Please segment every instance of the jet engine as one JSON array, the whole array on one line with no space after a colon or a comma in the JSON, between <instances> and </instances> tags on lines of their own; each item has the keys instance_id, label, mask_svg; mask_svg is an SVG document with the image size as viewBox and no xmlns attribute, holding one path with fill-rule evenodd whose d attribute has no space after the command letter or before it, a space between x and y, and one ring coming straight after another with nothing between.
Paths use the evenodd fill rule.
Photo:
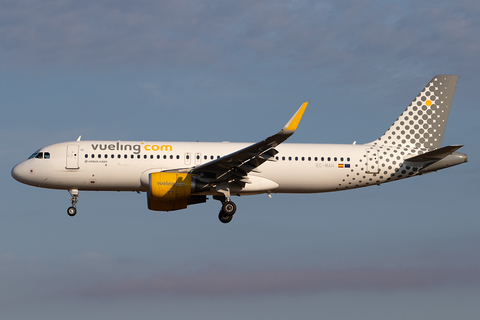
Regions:
<instances>
[{"instance_id":1,"label":"jet engine","mask_svg":"<svg viewBox=\"0 0 480 320\"><path fill-rule=\"evenodd\" d=\"M150 210L161 211L170 211L184 209L188 206L187 205L206 202L206 196L197 196L191 194L199 191L209 185L194 178L194 175L185 173L157 172L149 173L149 189L147 197L148 207Z\"/></svg>"}]
</instances>

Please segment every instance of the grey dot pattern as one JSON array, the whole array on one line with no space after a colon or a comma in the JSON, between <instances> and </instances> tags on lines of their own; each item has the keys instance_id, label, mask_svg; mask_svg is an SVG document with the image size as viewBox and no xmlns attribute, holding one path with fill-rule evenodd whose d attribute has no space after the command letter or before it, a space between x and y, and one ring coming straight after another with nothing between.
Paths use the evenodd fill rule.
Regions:
<instances>
[{"instance_id":1,"label":"grey dot pattern","mask_svg":"<svg viewBox=\"0 0 480 320\"><path fill-rule=\"evenodd\" d=\"M412 154L412 149L397 147L379 146L377 151L379 171L376 173L371 174L371 168L367 168L367 157L366 153L362 159L352 159L355 163L350 170L346 172L345 176L335 189L338 190L344 190L374 185L418 175L421 168L412 163L403 160L404 156Z\"/></svg>"},{"instance_id":2,"label":"grey dot pattern","mask_svg":"<svg viewBox=\"0 0 480 320\"><path fill-rule=\"evenodd\" d=\"M374 145L382 145L431 150L441 147L443 137L449 113L458 76L446 75L434 77L393 124L390 128L384 135L374 142Z\"/></svg>"},{"instance_id":3,"label":"grey dot pattern","mask_svg":"<svg viewBox=\"0 0 480 320\"><path fill-rule=\"evenodd\" d=\"M344 177L338 185L336 190L344 190L374 185L418 175L422 168L419 163L415 163L403 160L407 156L423 153L441 147L443 137L453 97L458 76L448 75L435 76L380 139L366 145L365 153L361 159L352 159L351 169L346 172Z\"/></svg>"}]
</instances>

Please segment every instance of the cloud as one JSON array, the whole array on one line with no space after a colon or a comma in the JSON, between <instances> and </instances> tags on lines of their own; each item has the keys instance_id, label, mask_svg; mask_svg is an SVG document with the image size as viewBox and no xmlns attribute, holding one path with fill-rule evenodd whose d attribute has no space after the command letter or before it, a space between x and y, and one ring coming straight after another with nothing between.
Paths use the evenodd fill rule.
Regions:
<instances>
[{"instance_id":1,"label":"cloud","mask_svg":"<svg viewBox=\"0 0 480 320\"><path fill-rule=\"evenodd\" d=\"M12 302L37 301L60 298L104 300L163 296L180 297L224 297L280 294L297 295L339 290L396 292L403 290L414 291L453 286L461 287L470 286L478 287L480 283L480 265L476 255L478 244L478 238L467 238L431 242L435 249L428 250L421 254L393 261L360 266L361 262L351 258L347 263L341 263L337 266L294 267L267 266L261 261L249 262L254 265L263 265L262 268L253 269L221 263L221 267L210 261L200 266L196 263L181 264L176 267L150 261L116 257L93 251L88 251L66 257L23 257L13 254L0 254L0 275L6 295L0 297L0 305L7 305Z\"/></svg>"},{"instance_id":2,"label":"cloud","mask_svg":"<svg viewBox=\"0 0 480 320\"><path fill-rule=\"evenodd\" d=\"M303 270L267 270L245 273L235 271L229 272L218 270L210 272L187 275L170 274L160 275L143 279L135 277L130 277L115 281L105 281L96 283L86 289L79 292L81 296L88 298L115 298L135 296L166 295L199 296L217 296L285 293L290 294L299 294L331 290L381 290L424 289L439 285L458 284L480 284L480 269L476 268L468 269L453 269L443 268L435 269L413 268L351 268L353 269L330 270L315 269Z\"/></svg>"},{"instance_id":3,"label":"cloud","mask_svg":"<svg viewBox=\"0 0 480 320\"><path fill-rule=\"evenodd\" d=\"M191 19L183 20L180 11L190 16L192 9L186 1L181 1L158 3L154 1L140 1L133 5L127 1L88 1L80 2L68 0L52 0L48 1L22 0L1 3L3 25L0 29L0 38L3 44L1 48L2 55L7 56L7 64L19 66L58 66L97 67L106 65L111 66L127 66L143 61L139 64L148 64L150 59L171 62L181 60L185 52L196 51L198 57L208 57L208 49L193 37L183 37L175 31L181 25L184 33L192 27ZM183 11L182 7L191 8Z\"/></svg>"},{"instance_id":4,"label":"cloud","mask_svg":"<svg viewBox=\"0 0 480 320\"><path fill-rule=\"evenodd\" d=\"M272 1L217 1L201 2L192 0L164 1L145 0L132 3L128 1L18 0L0 2L0 54L2 67L36 67L43 66L85 68L113 67L158 68L215 68L230 70L261 67L273 70L279 67L305 72L314 68L369 68L402 70L402 66L421 68L440 63L465 67L466 61L476 57L480 50L478 16L480 8L475 2L425 1L403 4L393 1L383 2L370 0L356 1Z\"/></svg>"}]
</instances>

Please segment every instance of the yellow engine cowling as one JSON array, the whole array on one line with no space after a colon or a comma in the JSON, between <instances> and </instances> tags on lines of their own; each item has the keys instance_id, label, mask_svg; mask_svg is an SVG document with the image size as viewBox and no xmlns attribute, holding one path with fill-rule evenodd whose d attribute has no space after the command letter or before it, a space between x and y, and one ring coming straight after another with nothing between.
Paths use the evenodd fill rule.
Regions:
<instances>
[{"instance_id":1,"label":"yellow engine cowling","mask_svg":"<svg viewBox=\"0 0 480 320\"><path fill-rule=\"evenodd\" d=\"M184 173L156 172L150 174L150 188L148 194L148 207L150 210L161 211L169 211L178 210L186 208L189 203L188 200L192 191L192 175Z\"/></svg>"}]
</instances>

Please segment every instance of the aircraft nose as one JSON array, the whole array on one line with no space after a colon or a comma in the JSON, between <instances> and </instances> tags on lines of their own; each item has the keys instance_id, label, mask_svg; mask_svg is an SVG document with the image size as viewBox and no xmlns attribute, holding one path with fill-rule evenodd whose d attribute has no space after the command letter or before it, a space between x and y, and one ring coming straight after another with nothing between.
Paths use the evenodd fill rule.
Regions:
<instances>
[{"instance_id":1,"label":"aircraft nose","mask_svg":"<svg viewBox=\"0 0 480 320\"><path fill-rule=\"evenodd\" d=\"M25 174L24 171L24 164L23 162L18 164L12 169L11 174L14 179L20 182L22 182L24 179Z\"/></svg>"}]
</instances>

